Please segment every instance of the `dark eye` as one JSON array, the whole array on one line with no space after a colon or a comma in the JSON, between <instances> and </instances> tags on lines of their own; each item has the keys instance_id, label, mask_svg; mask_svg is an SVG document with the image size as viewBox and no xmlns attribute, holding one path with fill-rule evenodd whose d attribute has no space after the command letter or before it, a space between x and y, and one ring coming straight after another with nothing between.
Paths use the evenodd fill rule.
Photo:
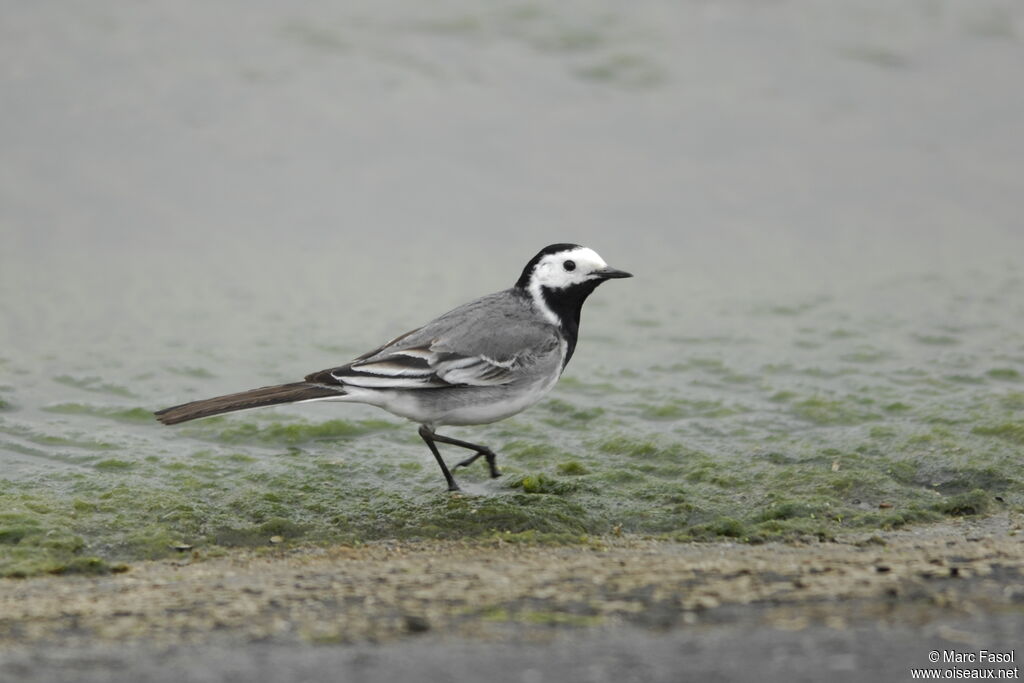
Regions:
<instances>
[{"instance_id":1,"label":"dark eye","mask_svg":"<svg viewBox=\"0 0 1024 683\"><path fill-rule=\"evenodd\" d=\"M576 263L572 260L566 260L563 265L566 271L574 271L576 268Z\"/></svg>"}]
</instances>

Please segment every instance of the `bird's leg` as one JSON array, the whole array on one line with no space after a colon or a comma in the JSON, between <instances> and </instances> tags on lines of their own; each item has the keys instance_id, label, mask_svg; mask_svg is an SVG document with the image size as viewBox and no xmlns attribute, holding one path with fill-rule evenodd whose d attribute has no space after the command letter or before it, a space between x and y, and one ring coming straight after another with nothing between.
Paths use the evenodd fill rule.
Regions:
<instances>
[{"instance_id":1,"label":"bird's leg","mask_svg":"<svg viewBox=\"0 0 1024 683\"><path fill-rule=\"evenodd\" d=\"M448 442L445 438L437 435L426 425L421 425L418 432L433 454L437 461L447 482L449 491L459 491L460 489L440 454L435 444L435 439L444 442Z\"/></svg>"},{"instance_id":2,"label":"bird's leg","mask_svg":"<svg viewBox=\"0 0 1024 683\"><path fill-rule=\"evenodd\" d=\"M496 466L496 454L488 447L448 437L434 433L432 436L437 441L475 451L475 454L465 459L454 465L453 469L467 466L471 464L481 457L485 458L492 478L500 477L501 473Z\"/></svg>"}]
</instances>

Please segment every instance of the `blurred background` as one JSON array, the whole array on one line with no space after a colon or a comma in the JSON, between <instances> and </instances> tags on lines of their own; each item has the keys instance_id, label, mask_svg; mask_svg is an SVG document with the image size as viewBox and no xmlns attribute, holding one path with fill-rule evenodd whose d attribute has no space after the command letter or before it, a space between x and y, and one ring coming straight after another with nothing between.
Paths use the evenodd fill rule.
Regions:
<instances>
[{"instance_id":1,"label":"blurred background","mask_svg":"<svg viewBox=\"0 0 1024 683\"><path fill-rule=\"evenodd\" d=\"M643 299L669 280L689 296L704 288L755 291L783 279L828 287L842 275L933 270L1015 261L1024 175L1024 90L1017 85L1024 60L1020 5L1009 0L811 1L566 2L325 2L6 3L1 29L0 223L5 291L34 287L75 266L104 283L103 293L128 305L142 288L246 287L255 279L281 289L307 284L335 316L349 313L384 280L400 280L418 294L465 277L473 292L501 287L541 245L577 240L642 273ZM304 271L331 268L322 281Z\"/></svg>"}]
</instances>

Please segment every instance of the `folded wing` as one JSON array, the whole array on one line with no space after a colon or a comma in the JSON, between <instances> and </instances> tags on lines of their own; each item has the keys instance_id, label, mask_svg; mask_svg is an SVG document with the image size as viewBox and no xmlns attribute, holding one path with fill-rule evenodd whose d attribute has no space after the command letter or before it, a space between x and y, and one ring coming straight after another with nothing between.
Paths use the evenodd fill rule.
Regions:
<instances>
[{"instance_id":1,"label":"folded wing","mask_svg":"<svg viewBox=\"0 0 1024 683\"><path fill-rule=\"evenodd\" d=\"M355 362L308 376L305 381L329 384L333 383L370 388L423 389L457 386L480 386L504 384L514 380L516 370L526 358L517 356L506 359L494 359L481 355L465 356L457 353L442 351L428 347L420 347L387 353L382 353L372 358Z\"/></svg>"},{"instance_id":2,"label":"folded wing","mask_svg":"<svg viewBox=\"0 0 1024 683\"><path fill-rule=\"evenodd\" d=\"M462 311L457 309L425 326L401 336L345 365L311 374L305 381L329 385L337 384L377 389L428 389L458 386L491 386L511 383L531 375L534 367L560 363L561 352L558 334L553 326L517 316L510 319L505 308L510 305L503 300L496 306L494 301L479 300L463 308L485 304L496 313L490 324L482 324L479 316L459 315ZM473 329L466 327L473 320Z\"/></svg>"}]
</instances>

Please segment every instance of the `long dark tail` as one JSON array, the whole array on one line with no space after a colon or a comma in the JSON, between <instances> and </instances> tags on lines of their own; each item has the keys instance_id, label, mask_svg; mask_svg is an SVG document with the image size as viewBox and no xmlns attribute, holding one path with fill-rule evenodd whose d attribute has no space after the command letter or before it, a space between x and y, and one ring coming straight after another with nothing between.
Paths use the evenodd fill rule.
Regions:
<instances>
[{"instance_id":1,"label":"long dark tail","mask_svg":"<svg viewBox=\"0 0 1024 683\"><path fill-rule=\"evenodd\" d=\"M266 387L187 403L167 408L154 413L157 419L164 424L169 425L224 413L265 406L345 395L344 389L305 382L293 383Z\"/></svg>"}]
</instances>

